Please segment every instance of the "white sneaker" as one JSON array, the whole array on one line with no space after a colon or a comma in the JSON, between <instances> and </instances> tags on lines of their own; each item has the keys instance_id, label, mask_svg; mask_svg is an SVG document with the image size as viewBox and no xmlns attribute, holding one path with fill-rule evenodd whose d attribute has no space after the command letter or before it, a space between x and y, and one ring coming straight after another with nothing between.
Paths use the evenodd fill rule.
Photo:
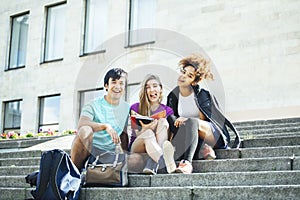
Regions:
<instances>
[{"instance_id":1,"label":"white sneaker","mask_svg":"<svg viewBox=\"0 0 300 200\"><path fill-rule=\"evenodd\" d=\"M165 141L163 145L163 156L167 170L168 173L173 173L176 169L176 164L174 158L174 148L170 141Z\"/></svg>"}]
</instances>

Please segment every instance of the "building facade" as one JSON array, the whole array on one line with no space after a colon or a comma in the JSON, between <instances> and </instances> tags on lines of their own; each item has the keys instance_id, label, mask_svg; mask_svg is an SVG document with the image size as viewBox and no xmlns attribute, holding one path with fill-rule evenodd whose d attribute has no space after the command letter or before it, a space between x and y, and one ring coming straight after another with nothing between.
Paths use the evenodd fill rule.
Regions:
<instances>
[{"instance_id":1,"label":"building facade","mask_svg":"<svg viewBox=\"0 0 300 200\"><path fill-rule=\"evenodd\" d=\"M121 67L129 72L129 82L125 99L131 103L137 101L140 82L147 73L158 74L164 84L164 97L176 84L178 61L183 57L194 52L199 52L211 59L216 81L203 83L203 87L207 87L215 92L222 108L232 121L239 121L300 116L300 67L300 1L294 0L236 0L232 1L200 0L71 0L64 1L57 0L2 0L0 6L0 133L14 130L23 133L51 129L63 130L76 128L81 107L90 100L105 93L103 89L103 76L110 67Z\"/></svg>"}]
</instances>

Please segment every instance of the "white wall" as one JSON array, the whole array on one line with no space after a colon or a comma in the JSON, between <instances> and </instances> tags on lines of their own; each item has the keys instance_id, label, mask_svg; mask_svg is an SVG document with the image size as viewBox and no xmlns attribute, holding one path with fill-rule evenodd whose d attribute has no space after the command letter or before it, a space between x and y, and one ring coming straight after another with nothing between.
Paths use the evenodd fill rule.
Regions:
<instances>
[{"instance_id":1,"label":"white wall","mask_svg":"<svg viewBox=\"0 0 300 200\"><path fill-rule=\"evenodd\" d=\"M222 85L224 94L219 101L224 102L226 112L233 121L239 121L255 119L264 119L300 116L300 67L300 1L288 0L237 0L227 1L205 0L159 0L157 5L156 28L168 30L194 42L211 58L219 74L216 81ZM45 25L45 6L60 2L56 0L9 0L1 0L0 8L0 102L23 98L22 125L22 132L29 130L33 131L37 129L38 117L37 100L39 96L55 94L61 94L60 129L75 128L78 105L77 89L90 89L101 84L102 76L109 66L102 66L101 63L124 67L129 72L143 65L147 66L152 65L162 66L162 70L157 72L168 89L173 88L178 60L190 50L188 42L182 42L173 37L163 38L165 43L171 43L179 53L148 50L154 47L159 47L158 43L134 48L123 48L125 39L122 35L126 29L128 3L124 0L109 1L109 26L108 33L111 39L120 41L120 46L111 48L118 51L80 57L82 43L84 12L84 0L76 0L68 1L66 10L67 22L63 61L40 64L41 59ZM9 43L10 25L10 16L20 13L30 10L26 67L22 69L4 71ZM111 55L120 53L120 57L111 60ZM79 72L85 82L78 83ZM143 70L138 78L142 79L147 70ZM2 128L3 113L0 117L0 132ZM170 72L170 76L163 76L166 70ZM136 76L131 75L132 82L136 82ZM90 66L89 70L83 70L86 66ZM0 105L1 113L4 107Z\"/></svg>"}]
</instances>

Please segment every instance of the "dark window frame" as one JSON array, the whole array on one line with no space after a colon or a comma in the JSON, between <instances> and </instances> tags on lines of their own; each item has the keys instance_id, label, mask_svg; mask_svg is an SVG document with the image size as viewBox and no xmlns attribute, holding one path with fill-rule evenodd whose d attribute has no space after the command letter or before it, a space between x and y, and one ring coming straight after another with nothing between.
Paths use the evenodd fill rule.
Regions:
<instances>
[{"instance_id":1,"label":"dark window frame","mask_svg":"<svg viewBox=\"0 0 300 200\"><path fill-rule=\"evenodd\" d=\"M9 41L8 58L6 66L5 71L16 70L16 69L25 68L26 64L24 65L22 65L11 68L10 63L11 59L12 43L13 30L14 20L15 18L20 17L26 15L30 16L30 11L26 11L21 13L20 13L10 16L10 30ZM28 39L27 37L27 41L28 43Z\"/></svg>"},{"instance_id":2,"label":"dark window frame","mask_svg":"<svg viewBox=\"0 0 300 200\"><path fill-rule=\"evenodd\" d=\"M42 124L41 121L41 114L45 114L41 112L43 111L41 110L42 108L41 100L47 98L57 96L61 97L61 94L57 93L59 94L54 94L50 95L40 96L38 97L39 101L37 102L39 103L38 110L39 108L38 113L38 128L37 132L41 131L40 130L40 127L45 126L57 125L59 126L60 122L59 124L59 120L58 123L48 123Z\"/></svg>"},{"instance_id":3,"label":"dark window frame","mask_svg":"<svg viewBox=\"0 0 300 200\"><path fill-rule=\"evenodd\" d=\"M132 44L131 39L130 40L133 29L132 31L132 11L133 13L132 8L132 1L135 1L133 0L129 0L129 6L128 11L129 9L128 16L129 14L128 19L128 24L126 41L125 48L137 47L155 43L155 40L150 40L145 42L141 42Z\"/></svg>"},{"instance_id":4,"label":"dark window frame","mask_svg":"<svg viewBox=\"0 0 300 200\"><path fill-rule=\"evenodd\" d=\"M4 110L3 115L3 124L2 128L4 133L7 130L20 130L21 128L21 123L20 126L14 127L5 127L6 117L5 118L6 112L6 104L16 102L21 102L24 100L22 99L16 99L14 100L4 101L3 104L4 109L2 110ZM22 117L22 110L21 112L21 119Z\"/></svg>"},{"instance_id":5,"label":"dark window frame","mask_svg":"<svg viewBox=\"0 0 300 200\"><path fill-rule=\"evenodd\" d=\"M67 5L67 1L61 1L63 2L59 2L52 4L47 5L45 6L46 18L45 25L44 36L43 47L42 62L41 60L40 64L44 64L49 63L61 61L65 58L61 57L63 58L58 58L47 60L46 59L46 52L47 44L46 46L47 40L48 26L49 13L49 9L53 7L59 6L64 4Z\"/></svg>"}]
</instances>

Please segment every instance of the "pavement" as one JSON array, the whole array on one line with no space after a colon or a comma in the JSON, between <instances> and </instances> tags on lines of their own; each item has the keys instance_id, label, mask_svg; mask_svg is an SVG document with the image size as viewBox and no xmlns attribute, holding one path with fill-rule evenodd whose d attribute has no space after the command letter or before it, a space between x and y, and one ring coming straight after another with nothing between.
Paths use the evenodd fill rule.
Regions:
<instances>
[{"instance_id":1,"label":"pavement","mask_svg":"<svg viewBox=\"0 0 300 200\"><path fill-rule=\"evenodd\" d=\"M42 143L26 148L22 149L25 151L32 150L40 150L45 151L49 150L56 149L70 150L71 148L72 143L75 137L75 135L68 135L70 136L65 136L61 137L48 141Z\"/></svg>"}]
</instances>

